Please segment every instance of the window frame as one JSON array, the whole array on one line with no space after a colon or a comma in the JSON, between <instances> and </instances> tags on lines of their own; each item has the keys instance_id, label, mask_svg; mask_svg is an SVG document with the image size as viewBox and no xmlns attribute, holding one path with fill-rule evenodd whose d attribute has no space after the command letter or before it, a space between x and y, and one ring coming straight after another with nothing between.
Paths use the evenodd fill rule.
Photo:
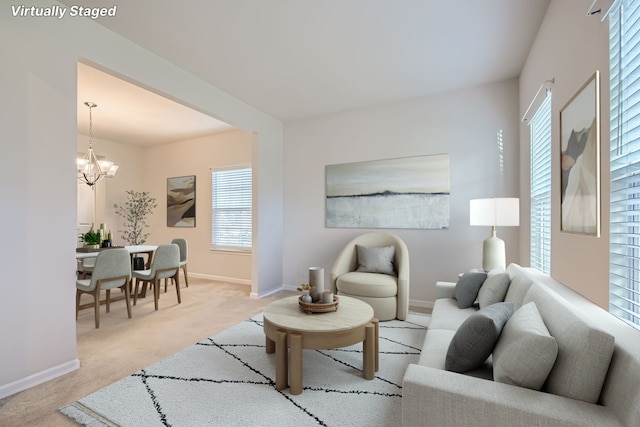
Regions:
<instances>
[{"instance_id":1,"label":"window frame","mask_svg":"<svg viewBox=\"0 0 640 427\"><path fill-rule=\"evenodd\" d=\"M551 227L552 205L552 115L551 90L547 89L546 96L529 122L530 134L530 266L538 269L546 274L550 274L551 264Z\"/></svg>"},{"instance_id":2,"label":"window frame","mask_svg":"<svg viewBox=\"0 0 640 427\"><path fill-rule=\"evenodd\" d=\"M253 248L253 171L251 165L244 164L211 168L211 231L210 236L211 250L216 251L248 253L252 252ZM248 179L248 188L242 188L239 201L243 206L236 206L222 207L218 206L218 194L215 179L217 173L240 172L242 179ZM238 227L239 232L248 232L248 245L238 244L233 244L234 239L228 235L226 239L221 239L217 232L220 227L216 224L221 221L217 212L222 211L230 212L235 210L239 210L243 211L245 216L240 222ZM227 197L226 202L234 202ZM242 239L237 239L235 243Z\"/></svg>"}]
</instances>

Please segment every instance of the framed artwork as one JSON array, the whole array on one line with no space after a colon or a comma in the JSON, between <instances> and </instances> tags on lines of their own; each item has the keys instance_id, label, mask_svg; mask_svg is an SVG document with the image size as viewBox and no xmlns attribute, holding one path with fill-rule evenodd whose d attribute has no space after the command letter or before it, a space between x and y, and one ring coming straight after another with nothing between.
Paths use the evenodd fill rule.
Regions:
<instances>
[{"instance_id":1,"label":"framed artwork","mask_svg":"<svg viewBox=\"0 0 640 427\"><path fill-rule=\"evenodd\" d=\"M167 227L195 227L196 223L196 177L193 175L189 176L167 178Z\"/></svg>"},{"instance_id":2,"label":"framed artwork","mask_svg":"<svg viewBox=\"0 0 640 427\"><path fill-rule=\"evenodd\" d=\"M449 175L449 154L423 156L332 165L326 166L326 226L330 228L404 228L427 229L448 229L450 224L449 203L450 180Z\"/></svg>"},{"instance_id":3,"label":"framed artwork","mask_svg":"<svg viewBox=\"0 0 640 427\"><path fill-rule=\"evenodd\" d=\"M560 123L561 137L560 141L561 189L561 231L600 237L600 92L599 71L594 74L560 111Z\"/></svg>"}]
</instances>

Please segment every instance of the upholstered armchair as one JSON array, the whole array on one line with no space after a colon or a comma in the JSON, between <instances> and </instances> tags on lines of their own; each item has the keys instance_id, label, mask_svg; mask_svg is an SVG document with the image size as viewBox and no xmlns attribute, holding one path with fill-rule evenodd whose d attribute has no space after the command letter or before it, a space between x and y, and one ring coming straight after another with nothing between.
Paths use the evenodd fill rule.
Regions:
<instances>
[{"instance_id":1,"label":"upholstered armchair","mask_svg":"<svg viewBox=\"0 0 640 427\"><path fill-rule=\"evenodd\" d=\"M370 232L359 236L350 241L339 254L332 268L330 276L330 284L332 292L337 295L344 295L360 299L373 307L375 316L380 320L387 320L396 319L405 320L408 312L409 298L409 254L405 243L398 237L392 234L383 232Z\"/></svg>"}]
</instances>

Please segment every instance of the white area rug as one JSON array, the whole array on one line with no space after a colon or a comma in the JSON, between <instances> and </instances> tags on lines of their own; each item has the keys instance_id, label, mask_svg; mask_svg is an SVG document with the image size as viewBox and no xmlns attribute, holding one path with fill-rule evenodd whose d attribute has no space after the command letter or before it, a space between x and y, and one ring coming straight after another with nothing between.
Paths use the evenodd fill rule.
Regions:
<instances>
[{"instance_id":1,"label":"white area rug","mask_svg":"<svg viewBox=\"0 0 640 427\"><path fill-rule=\"evenodd\" d=\"M261 314L238 324L94 393L73 404L60 409L63 414L86 426L310 426L385 426L400 425L402 380L407 365L418 360L429 319L427 315L409 314L407 321L380 322L379 369L372 381L362 378L362 344L335 350L303 350L303 393L296 396L290 394L289 389L278 391L275 387L275 354L266 354Z\"/></svg>"}]
</instances>

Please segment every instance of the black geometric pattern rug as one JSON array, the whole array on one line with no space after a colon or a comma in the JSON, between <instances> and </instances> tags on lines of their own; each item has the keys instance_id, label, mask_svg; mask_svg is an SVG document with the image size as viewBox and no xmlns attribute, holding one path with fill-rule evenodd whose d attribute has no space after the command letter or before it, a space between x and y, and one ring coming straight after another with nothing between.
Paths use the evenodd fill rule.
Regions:
<instances>
[{"instance_id":1,"label":"black geometric pattern rug","mask_svg":"<svg viewBox=\"0 0 640 427\"><path fill-rule=\"evenodd\" d=\"M402 380L408 364L417 362L429 321L429 316L410 313L407 320L380 322L379 349L379 370L372 381L362 378L362 343L335 350L303 350L303 394L293 396L288 389L278 391L275 387L275 354L267 354L261 314L219 333L96 392L59 411L85 426L296 426L395 426L401 423Z\"/></svg>"}]
</instances>

